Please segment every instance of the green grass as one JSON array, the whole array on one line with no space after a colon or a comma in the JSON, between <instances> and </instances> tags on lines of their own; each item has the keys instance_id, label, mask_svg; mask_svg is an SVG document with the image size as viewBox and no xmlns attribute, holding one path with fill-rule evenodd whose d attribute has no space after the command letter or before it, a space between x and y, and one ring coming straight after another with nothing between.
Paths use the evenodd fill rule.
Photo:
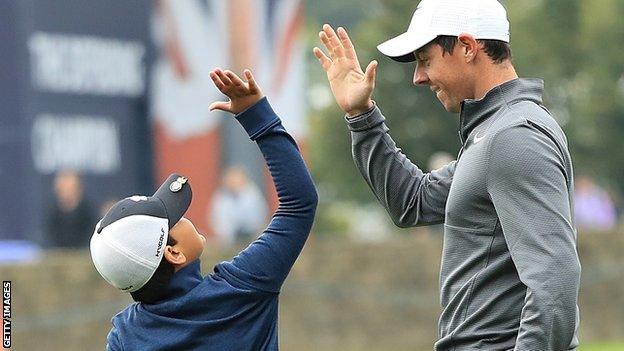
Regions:
<instances>
[{"instance_id":1,"label":"green grass","mask_svg":"<svg viewBox=\"0 0 624 351\"><path fill-rule=\"evenodd\" d=\"M581 343L581 345L578 349L578 351L624 351L624 342L606 342L604 343Z\"/></svg>"}]
</instances>

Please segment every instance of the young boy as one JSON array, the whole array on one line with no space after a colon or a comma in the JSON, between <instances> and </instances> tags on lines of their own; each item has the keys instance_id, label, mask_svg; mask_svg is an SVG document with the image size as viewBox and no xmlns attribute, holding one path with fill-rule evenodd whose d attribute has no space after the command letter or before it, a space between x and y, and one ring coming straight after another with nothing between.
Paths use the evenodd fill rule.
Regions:
<instances>
[{"instance_id":1,"label":"young boy","mask_svg":"<svg viewBox=\"0 0 624 351\"><path fill-rule=\"evenodd\" d=\"M172 174L151 197L135 196L119 201L98 224L91 240L91 255L97 271L113 286L130 293L135 302L112 318L113 327L107 338L107 350L277 350L278 295L282 284L303 247L312 225L317 203L317 195L314 185L293 139L285 130L261 92L249 70L245 70L246 83L232 72L215 69L209 74L217 88L231 99L227 102L215 102L208 107L233 113L252 140L256 141L267 163L279 197L279 206L262 235L230 261L217 264L210 275L201 277L199 258L206 242L189 220L183 217L191 202L192 194L189 180L177 174Z\"/></svg>"}]
</instances>

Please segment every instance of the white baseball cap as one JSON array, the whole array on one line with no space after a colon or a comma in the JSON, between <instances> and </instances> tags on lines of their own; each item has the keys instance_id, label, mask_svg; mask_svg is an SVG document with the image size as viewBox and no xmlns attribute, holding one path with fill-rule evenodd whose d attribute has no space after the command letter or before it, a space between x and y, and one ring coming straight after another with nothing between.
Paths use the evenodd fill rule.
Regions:
<instances>
[{"instance_id":1,"label":"white baseball cap","mask_svg":"<svg viewBox=\"0 0 624 351\"><path fill-rule=\"evenodd\" d=\"M395 61L404 62L410 62L415 60L414 52L429 43L438 36L458 36L462 33L470 33L477 39L488 39L509 42L509 24L505 8L496 0L422 0L419 4L413 15L407 31L378 45L378 50Z\"/></svg>"},{"instance_id":2,"label":"white baseball cap","mask_svg":"<svg viewBox=\"0 0 624 351\"><path fill-rule=\"evenodd\" d=\"M192 198L192 191L187 179L177 174L171 174L167 179L152 196L134 196L126 198L116 203L97 224L90 242L91 257L97 270L106 281L122 291L133 292L144 286L151 278L162 260L170 229L180 220L190 205Z\"/></svg>"}]
</instances>

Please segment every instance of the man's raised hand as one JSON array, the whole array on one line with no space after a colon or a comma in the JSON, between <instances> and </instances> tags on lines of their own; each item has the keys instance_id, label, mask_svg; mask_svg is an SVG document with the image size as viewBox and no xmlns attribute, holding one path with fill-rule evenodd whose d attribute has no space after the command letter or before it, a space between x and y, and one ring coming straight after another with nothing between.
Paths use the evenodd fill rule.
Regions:
<instances>
[{"instance_id":1,"label":"man's raised hand","mask_svg":"<svg viewBox=\"0 0 624 351\"><path fill-rule=\"evenodd\" d=\"M365 71L362 71L353 45L346 31L342 27L338 27L337 34L330 25L324 24L319 36L329 54L329 58L319 47L314 47L313 51L326 73L334 96L341 109L350 116L354 116L362 113L372 108L373 104L371 99L375 83L375 75L378 62L374 60L369 63Z\"/></svg>"},{"instance_id":2,"label":"man's raised hand","mask_svg":"<svg viewBox=\"0 0 624 351\"><path fill-rule=\"evenodd\" d=\"M256 83L252 73L249 69L244 70L245 82L234 73L228 70L222 71L219 67L210 72L210 77L217 88L231 100L227 101L217 101L210 104L209 110L215 110L215 109L237 114L252 106L264 96Z\"/></svg>"}]
</instances>

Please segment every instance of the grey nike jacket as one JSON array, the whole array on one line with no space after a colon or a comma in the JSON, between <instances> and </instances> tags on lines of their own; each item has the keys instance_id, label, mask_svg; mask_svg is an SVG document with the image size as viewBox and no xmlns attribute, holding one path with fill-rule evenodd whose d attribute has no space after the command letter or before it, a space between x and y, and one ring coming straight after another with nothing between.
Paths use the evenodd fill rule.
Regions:
<instances>
[{"instance_id":1,"label":"grey nike jacket","mask_svg":"<svg viewBox=\"0 0 624 351\"><path fill-rule=\"evenodd\" d=\"M444 222L444 239L440 277L440 296L442 311L439 321L439 337L434 350L521 350L525 351L574 350L578 345L577 332L579 321L577 302L580 274L573 214L573 182L572 165L564 133L542 104L543 81L536 79L515 79L494 88L481 100L467 100L463 102L460 115L460 134L463 145L457 160L435 171L424 173L403 154L390 136L383 116L377 107L362 115L347 119L352 138L352 151L355 164L381 204L385 207L395 224L403 228Z\"/></svg>"}]
</instances>

